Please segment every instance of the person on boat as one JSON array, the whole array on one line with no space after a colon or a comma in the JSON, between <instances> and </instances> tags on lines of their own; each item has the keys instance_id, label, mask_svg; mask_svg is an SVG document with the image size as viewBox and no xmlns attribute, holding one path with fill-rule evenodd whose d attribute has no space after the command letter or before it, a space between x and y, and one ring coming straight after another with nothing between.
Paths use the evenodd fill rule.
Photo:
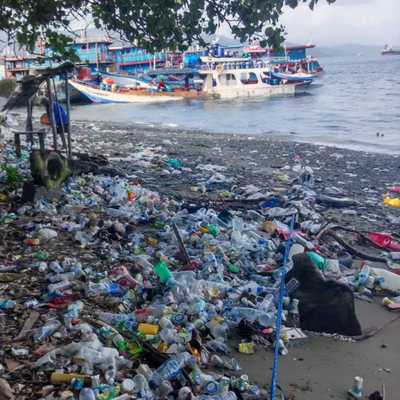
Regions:
<instances>
[{"instance_id":1,"label":"person on boat","mask_svg":"<svg viewBox=\"0 0 400 400\"><path fill-rule=\"evenodd\" d=\"M190 87L189 81L189 77L187 76L185 76L184 83L184 89L187 91L189 91Z\"/></svg>"},{"instance_id":2,"label":"person on boat","mask_svg":"<svg viewBox=\"0 0 400 400\"><path fill-rule=\"evenodd\" d=\"M166 90L166 86L163 79L161 79L158 84L158 90L162 92Z\"/></svg>"}]
</instances>

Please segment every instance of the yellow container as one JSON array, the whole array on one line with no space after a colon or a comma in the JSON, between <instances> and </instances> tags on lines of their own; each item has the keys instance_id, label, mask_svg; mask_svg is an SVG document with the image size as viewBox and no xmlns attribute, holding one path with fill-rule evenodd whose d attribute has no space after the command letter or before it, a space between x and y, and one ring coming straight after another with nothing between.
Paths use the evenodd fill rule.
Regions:
<instances>
[{"instance_id":1,"label":"yellow container","mask_svg":"<svg viewBox=\"0 0 400 400\"><path fill-rule=\"evenodd\" d=\"M140 323L138 327L138 331L143 334L148 335L155 335L157 334L159 330L159 326L154 324L142 323Z\"/></svg>"},{"instance_id":2,"label":"yellow container","mask_svg":"<svg viewBox=\"0 0 400 400\"><path fill-rule=\"evenodd\" d=\"M386 306L387 306L394 303L390 298L386 297L384 297L382 301L382 304Z\"/></svg>"},{"instance_id":3,"label":"yellow container","mask_svg":"<svg viewBox=\"0 0 400 400\"><path fill-rule=\"evenodd\" d=\"M239 352L245 354L254 354L255 350L255 346L253 342L248 342L250 343L239 343Z\"/></svg>"},{"instance_id":4,"label":"yellow container","mask_svg":"<svg viewBox=\"0 0 400 400\"><path fill-rule=\"evenodd\" d=\"M86 382L84 383L90 384L91 380L90 376L74 373L66 373L52 372L50 380L52 384L66 384L71 383L72 380L76 378L78 379L82 379Z\"/></svg>"},{"instance_id":5,"label":"yellow container","mask_svg":"<svg viewBox=\"0 0 400 400\"><path fill-rule=\"evenodd\" d=\"M383 204L396 208L400 208L400 198L395 198L385 197L383 202L385 203Z\"/></svg>"}]
</instances>

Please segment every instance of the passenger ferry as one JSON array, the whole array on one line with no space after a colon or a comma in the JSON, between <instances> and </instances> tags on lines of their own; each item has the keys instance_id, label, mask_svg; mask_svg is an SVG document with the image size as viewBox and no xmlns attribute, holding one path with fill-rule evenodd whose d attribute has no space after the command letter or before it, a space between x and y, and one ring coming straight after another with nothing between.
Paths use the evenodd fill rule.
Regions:
<instances>
[{"instance_id":1,"label":"passenger ferry","mask_svg":"<svg viewBox=\"0 0 400 400\"><path fill-rule=\"evenodd\" d=\"M202 90L204 94L222 98L273 96L292 95L303 92L308 85L312 82L312 78L308 76L303 79L299 77L295 80L287 79L283 76L274 75L273 70L273 65L268 64L261 61L256 62L250 59L240 58L225 58L201 57L202 67L199 72L204 78Z\"/></svg>"}]
</instances>

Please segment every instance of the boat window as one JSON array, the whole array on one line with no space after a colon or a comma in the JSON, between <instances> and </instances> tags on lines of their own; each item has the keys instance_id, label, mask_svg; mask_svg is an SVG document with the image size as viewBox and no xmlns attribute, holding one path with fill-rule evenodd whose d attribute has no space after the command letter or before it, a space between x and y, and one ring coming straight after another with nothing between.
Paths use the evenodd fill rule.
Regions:
<instances>
[{"instance_id":1,"label":"boat window","mask_svg":"<svg viewBox=\"0 0 400 400\"><path fill-rule=\"evenodd\" d=\"M256 84L258 83L258 79L256 74L253 72L242 72L240 75L240 79L243 85L244 84Z\"/></svg>"},{"instance_id":2,"label":"boat window","mask_svg":"<svg viewBox=\"0 0 400 400\"><path fill-rule=\"evenodd\" d=\"M237 81L235 75L231 73L227 73L225 74L221 74L219 78L220 81L222 85L227 86L233 86L237 85Z\"/></svg>"}]
</instances>

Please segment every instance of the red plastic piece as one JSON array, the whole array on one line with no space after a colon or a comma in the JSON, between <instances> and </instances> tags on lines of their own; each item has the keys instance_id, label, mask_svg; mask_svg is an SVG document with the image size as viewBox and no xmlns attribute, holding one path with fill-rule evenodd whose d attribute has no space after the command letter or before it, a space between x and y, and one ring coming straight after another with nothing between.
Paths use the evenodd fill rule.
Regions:
<instances>
[{"instance_id":1,"label":"red plastic piece","mask_svg":"<svg viewBox=\"0 0 400 400\"><path fill-rule=\"evenodd\" d=\"M374 232L370 232L367 236L370 241L376 245L376 246L389 251L400 251L400 243L396 241L394 237L392 235L385 233Z\"/></svg>"}]
</instances>

